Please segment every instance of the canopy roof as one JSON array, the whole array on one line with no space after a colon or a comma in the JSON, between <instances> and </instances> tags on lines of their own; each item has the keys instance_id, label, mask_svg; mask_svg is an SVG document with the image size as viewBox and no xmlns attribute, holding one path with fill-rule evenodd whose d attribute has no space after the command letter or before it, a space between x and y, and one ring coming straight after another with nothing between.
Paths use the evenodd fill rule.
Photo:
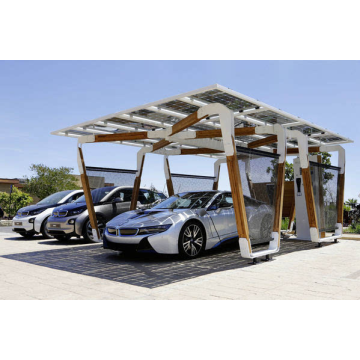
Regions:
<instances>
[{"instance_id":1,"label":"canopy roof","mask_svg":"<svg viewBox=\"0 0 360 360\"><path fill-rule=\"evenodd\" d=\"M313 146L350 143L352 140L276 108L220 85L213 85L137 107L115 113L52 132L53 135L76 137L93 134L108 134L155 130L166 128L171 126L187 116L195 112L201 107L210 103L220 103L226 106L234 112L236 128L243 127L280 124L291 130L299 130L303 133L308 135L309 146ZM220 127L218 116L211 116L190 127L189 130L212 130ZM118 141L115 143L142 147L158 141L154 139L143 139L145 140ZM259 135L236 137L237 145L245 145L264 136ZM167 149L182 148L196 148L196 146L179 145L175 143L167 146ZM261 150L272 151L278 145L273 144L260 147ZM288 147L297 147L297 142L289 139ZM217 157L217 155L205 155L201 156Z\"/></svg>"}]
</instances>

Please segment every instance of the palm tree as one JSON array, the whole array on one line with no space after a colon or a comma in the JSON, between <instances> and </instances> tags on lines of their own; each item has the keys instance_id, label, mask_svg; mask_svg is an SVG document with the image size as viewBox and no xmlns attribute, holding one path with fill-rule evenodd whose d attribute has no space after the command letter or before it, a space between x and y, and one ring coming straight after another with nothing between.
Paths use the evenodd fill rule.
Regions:
<instances>
[{"instance_id":1,"label":"palm tree","mask_svg":"<svg viewBox=\"0 0 360 360\"><path fill-rule=\"evenodd\" d=\"M348 199L345 203L345 205L348 205L352 207L353 208L355 207L357 203L357 199L353 198Z\"/></svg>"}]
</instances>

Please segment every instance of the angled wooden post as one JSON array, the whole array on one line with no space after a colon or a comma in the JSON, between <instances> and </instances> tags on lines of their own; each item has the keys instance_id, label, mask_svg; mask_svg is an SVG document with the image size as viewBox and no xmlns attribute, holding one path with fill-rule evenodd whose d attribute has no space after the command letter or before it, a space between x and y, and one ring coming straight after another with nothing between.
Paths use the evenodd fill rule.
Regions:
<instances>
[{"instance_id":1,"label":"angled wooden post","mask_svg":"<svg viewBox=\"0 0 360 360\"><path fill-rule=\"evenodd\" d=\"M275 209L275 214L274 218L273 231L279 233L280 233L281 229L282 213L282 208L284 192L285 174L285 163L283 162L278 164L277 184L276 188ZM280 235L279 237L279 242L280 240Z\"/></svg>"},{"instance_id":2,"label":"angled wooden post","mask_svg":"<svg viewBox=\"0 0 360 360\"><path fill-rule=\"evenodd\" d=\"M226 161L225 157L224 159L218 159L214 164L214 175L213 190L218 190L219 179L220 173L221 164L225 162Z\"/></svg>"},{"instance_id":3,"label":"angled wooden post","mask_svg":"<svg viewBox=\"0 0 360 360\"><path fill-rule=\"evenodd\" d=\"M164 170L166 181L167 188L169 197L174 195L173 183L172 181L170 169L169 165L168 156L164 156Z\"/></svg>"},{"instance_id":4,"label":"angled wooden post","mask_svg":"<svg viewBox=\"0 0 360 360\"><path fill-rule=\"evenodd\" d=\"M101 239L99 230L95 211L92 197L85 165L82 149L79 145L78 148L78 163L81 180L88 211L90 223L91 224L94 242L98 242Z\"/></svg>"},{"instance_id":5,"label":"angled wooden post","mask_svg":"<svg viewBox=\"0 0 360 360\"><path fill-rule=\"evenodd\" d=\"M248 250L251 254L251 245L249 237L249 232L246 214L244 199L239 168L238 161L235 144L234 145L234 154L226 157L230 183L232 194L235 216L238 234L240 239L246 239L248 244Z\"/></svg>"},{"instance_id":6,"label":"angled wooden post","mask_svg":"<svg viewBox=\"0 0 360 360\"><path fill-rule=\"evenodd\" d=\"M130 210L135 210L136 208L137 203L138 199L141 180L143 168L144 161L146 152L147 152L145 148L142 148L137 154L137 171L136 176L134 182L133 190L132 194Z\"/></svg>"}]
</instances>

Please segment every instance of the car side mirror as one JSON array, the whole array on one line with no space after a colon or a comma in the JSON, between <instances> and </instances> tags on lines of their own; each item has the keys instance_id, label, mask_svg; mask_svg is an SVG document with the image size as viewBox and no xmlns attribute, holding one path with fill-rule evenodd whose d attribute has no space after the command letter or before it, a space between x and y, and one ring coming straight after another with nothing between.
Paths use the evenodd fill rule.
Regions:
<instances>
[{"instance_id":1,"label":"car side mirror","mask_svg":"<svg viewBox=\"0 0 360 360\"><path fill-rule=\"evenodd\" d=\"M209 206L207 210L210 211L214 211L218 209L217 205L212 205L210 206Z\"/></svg>"},{"instance_id":2,"label":"car side mirror","mask_svg":"<svg viewBox=\"0 0 360 360\"><path fill-rule=\"evenodd\" d=\"M115 198L113 198L112 201L114 203L119 203L124 201L123 198L117 197Z\"/></svg>"}]
</instances>

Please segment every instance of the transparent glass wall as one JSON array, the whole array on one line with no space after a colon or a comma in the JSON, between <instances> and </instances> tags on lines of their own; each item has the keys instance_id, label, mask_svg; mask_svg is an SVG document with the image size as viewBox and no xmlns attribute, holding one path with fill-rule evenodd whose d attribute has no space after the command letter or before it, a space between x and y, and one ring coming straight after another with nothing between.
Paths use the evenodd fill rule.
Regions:
<instances>
[{"instance_id":1,"label":"transparent glass wall","mask_svg":"<svg viewBox=\"0 0 360 360\"><path fill-rule=\"evenodd\" d=\"M248 221L250 240L271 240L271 234L273 230L273 226L275 211L276 188L278 175L278 163L279 155L252 149L237 147L237 153L240 173L245 203L246 215Z\"/></svg>"},{"instance_id":2,"label":"transparent glass wall","mask_svg":"<svg viewBox=\"0 0 360 360\"><path fill-rule=\"evenodd\" d=\"M213 187L214 177L208 176L201 176L181 174L171 174L172 181L175 194L188 191L201 191L212 190Z\"/></svg>"},{"instance_id":3,"label":"transparent glass wall","mask_svg":"<svg viewBox=\"0 0 360 360\"><path fill-rule=\"evenodd\" d=\"M337 222L337 209L338 187L338 179L340 168L314 162L310 162L311 177L312 181L315 204L318 223L319 231L331 232L335 231L335 227Z\"/></svg>"},{"instance_id":4,"label":"transparent glass wall","mask_svg":"<svg viewBox=\"0 0 360 360\"><path fill-rule=\"evenodd\" d=\"M118 169L108 168L90 167L86 167L87 174L89 179L90 188L92 189L106 186L133 186L136 174L136 170Z\"/></svg>"}]
</instances>

